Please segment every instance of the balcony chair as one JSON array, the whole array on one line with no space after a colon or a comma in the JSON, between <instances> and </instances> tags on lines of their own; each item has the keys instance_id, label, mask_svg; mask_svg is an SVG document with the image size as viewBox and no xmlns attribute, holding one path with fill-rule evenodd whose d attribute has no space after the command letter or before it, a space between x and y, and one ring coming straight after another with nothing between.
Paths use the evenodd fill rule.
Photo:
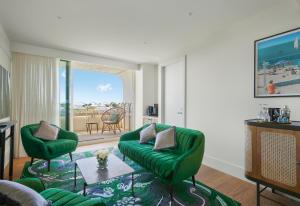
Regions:
<instances>
[{"instance_id":1,"label":"balcony chair","mask_svg":"<svg viewBox=\"0 0 300 206\"><path fill-rule=\"evenodd\" d=\"M102 124L103 122L102 129L102 135L104 131L113 131L114 134L116 134L116 130L119 130L121 133L121 129L120 125L122 121L124 118L124 108L118 107L114 107L107 110L102 114L101 118Z\"/></svg>"}]
</instances>

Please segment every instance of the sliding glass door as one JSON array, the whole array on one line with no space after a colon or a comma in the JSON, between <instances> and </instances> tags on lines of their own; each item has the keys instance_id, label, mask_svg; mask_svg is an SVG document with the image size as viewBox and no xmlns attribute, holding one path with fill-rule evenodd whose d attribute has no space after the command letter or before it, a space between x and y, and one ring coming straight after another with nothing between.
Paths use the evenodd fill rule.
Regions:
<instances>
[{"instance_id":1,"label":"sliding glass door","mask_svg":"<svg viewBox=\"0 0 300 206\"><path fill-rule=\"evenodd\" d=\"M60 95L59 99L60 107L60 127L67 130L70 130L70 62L68 61L62 60L60 61L59 70L59 91Z\"/></svg>"},{"instance_id":2,"label":"sliding glass door","mask_svg":"<svg viewBox=\"0 0 300 206\"><path fill-rule=\"evenodd\" d=\"M60 109L60 127L64 129L76 132L79 136L80 141L86 141L94 139L100 139L110 135L114 137L117 132L121 133L127 129L125 128L130 128L130 112L131 102L124 102L124 82L128 85L129 81L124 81L123 75L127 76L127 73L122 70L113 69L105 70L100 66L83 63L79 63L61 60L59 70ZM109 125L112 121L117 121L113 125Z\"/></svg>"}]
</instances>

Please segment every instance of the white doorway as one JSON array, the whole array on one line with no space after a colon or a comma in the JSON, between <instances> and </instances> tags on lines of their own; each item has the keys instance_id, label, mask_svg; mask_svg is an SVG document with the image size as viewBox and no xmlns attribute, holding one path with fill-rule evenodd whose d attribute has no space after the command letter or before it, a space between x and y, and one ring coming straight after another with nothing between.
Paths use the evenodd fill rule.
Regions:
<instances>
[{"instance_id":1,"label":"white doorway","mask_svg":"<svg viewBox=\"0 0 300 206\"><path fill-rule=\"evenodd\" d=\"M185 115L186 111L185 107L186 95L186 81L185 83L186 75L186 61L185 57L164 66L164 121L166 124L173 125L180 127L185 127Z\"/></svg>"}]
</instances>

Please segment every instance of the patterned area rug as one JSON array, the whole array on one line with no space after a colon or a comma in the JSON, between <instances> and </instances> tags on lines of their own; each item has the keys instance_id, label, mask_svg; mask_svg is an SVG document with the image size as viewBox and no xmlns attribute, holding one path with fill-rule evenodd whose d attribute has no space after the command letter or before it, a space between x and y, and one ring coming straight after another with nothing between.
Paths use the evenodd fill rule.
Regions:
<instances>
[{"instance_id":1,"label":"patterned area rug","mask_svg":"<svg viewBox=\"0 0 300 206\"><path fill-rule=\"evenodd\" d=\"M174 187L174 200L171 204L167 186L163 184L150 172L144 169L136 163L127 158L126 159L126 163L135 169L134 182L134 189L135 197L132 196L131 189L131 175L124 176L106 181L93 186L87 187L87 195L92 198L100 198L109 206L130 206L162 206L166 205L183 206L239 206L240 203L217 191L197 181L196 187L193 186L191 180L187 180ZM79 170L77 176L77 186L74 190L74 162L71 162L68 154L55 159L51 163L51 171L47 172L47 162L42 160L36 161L31 167L29 162L26 163L23 170L23 177L38 177L42 179L47 188L60 188L81 194L83 189L83 180ZM75 153L73 155L74 160L94 156L94 151L87 151L89 152ZM122 156L118 149L111 149L114 154L121 158Z\"/></svg>"}]
</instances>

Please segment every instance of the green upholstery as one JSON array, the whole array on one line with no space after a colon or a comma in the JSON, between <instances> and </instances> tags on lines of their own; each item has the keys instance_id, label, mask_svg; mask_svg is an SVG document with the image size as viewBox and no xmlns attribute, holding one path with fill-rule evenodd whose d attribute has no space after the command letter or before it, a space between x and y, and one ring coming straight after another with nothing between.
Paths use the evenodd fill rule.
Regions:
<instances>
[{"instance_id":1,"label":"green upholstery","mask_svg":"<svg viewBox=\"0 0 300 206\"><path fill-rule=\"evenodd\" d=\"M195 175L198 171L201 165L202 159L203 159L205 138L202 132L185 128L176 127L176 148L172 149L167 149L159 151L153 151L153 143L143 144L139 144L139 134L142 129L148 125L145 126L132 132L127 133L121 136L119 144L119 148L122 153L145 168L151 171L163 180L171 184L175 184L185 179ZM169 125L157 124L156 127L157 132L164 130L170 127Z\"/></svg>"},{"instance_id":2,"label":"green upholstery","mask_svg":"<svg viewBox=\"0 0 300 206\"><path fill-rule=\"evenodd\" d=\"M41 180L37 178L22 178L24 179L19 179L15 181L28 187L29 187L37 192L39 192L39 193L45 190L45 187Z\"/></svg>"},{"instance_id":3,"label":"green upholstery","mask_svg":"<svg viewBox=\"0 0 300 206\"><path fill-rule=\"evenodd\" d=\"M25 178L15 181L17 182L33 189L40 193L46 200L51 200L52 204L52 206L105 206L105 204L100 200L102 199L91 199L75 193L61 189L53 188L39 190L42 188L44 188L44 186L40 179L36 178Z\"/></svg>"},{"instance_id":4,"label":"green upholstery","mask_svg":"<svg viewBox=\"0 0 300 206\"><path fill-rule=\"evenodd\" d=\"M80 206L105 206L105 204L101 201L98 199L91 199L87 197L82 196L72 192L60 189L54 188L49 188L51 189L44 190L44 191L40 193L45 199L50 200L51 200L52 204L52 206L75 206L73 205Z\"/></svg>"},{"instance_id":5,"label":"green upholstery","mask_svg":"<svg viewBox=\"0 0 300 206\"><path fill-rule=\"evenodd\" d=\"M78 137L75 133L66 131L62 129L60 129L57 140L51 141L41 140L43 139L38 138L33 135L37 130L39 128L39 124L30 124L32 125L28 125L21 128L21 136L23 145L25 150L29 157L36 158L47 160L51 160L52 159L71 152L75 151L78 143Z\"/></svg>"},{"instance_id":6,"label":"green upholstery","mask_svg":"<svg viewBox=\"0 0 300 206\"><path fill-rule=\"evenodd\" d=\"M77 142L73 140L65 139L58 139L55 141L49 141L45 142L47 148L50 154L50 155L59 154L65 154L67 150L68 151L74 151L74 147L75 149L77 145Z\"/></svg>"},{"instance_id":7,"label":"green upholstery","mask_svg":"<svg viewBox=\"0 0 300 206\"><path fill-rule=\"evenodd\" d=\"M169 151L153 152L153 145L151 144L140 144L138 140L129 140L131 141L126 141L122 142L121 146L123 149L124 154L125 154L133 160L137 162L142 159L143 161L147 163L146 167L152 171L157 175L159 175L165 178L166 178L172 173L172 169L175 165L176 160L179 158L179 155L174 153L175 152Z\"/></svg>"}]
</instances>

